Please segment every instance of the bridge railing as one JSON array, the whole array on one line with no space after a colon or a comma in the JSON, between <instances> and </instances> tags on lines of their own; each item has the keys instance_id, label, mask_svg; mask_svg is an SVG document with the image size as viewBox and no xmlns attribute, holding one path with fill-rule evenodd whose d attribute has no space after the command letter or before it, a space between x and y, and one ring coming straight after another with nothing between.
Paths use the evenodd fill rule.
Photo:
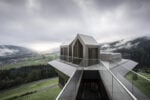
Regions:
<instances>
[{"instance_id":1,"label":"bridge railing","mask_svg":"<svg viewBox=\"0 0 150 100\"><path fill-rule=\"evenodd\" d=\"M99 70L101 78L102 78L104 84L108 94L111 99L112 100L137 100L135 96L124 86L121 82L111 71L107 69L108 70Z\"/></svg>"},{"instance_id":2,"label":"bridge railing","mask_svg":"<svg viewBox=\"0 0 150 100\"><path fill-rule=\"evenodd\" d=\"M119 72L113 73L117 75L116 76L128 89L129 90L130 90L132 94L136 96L138 100L150 100L150 78L149 80L150 76L149 78L150 73L146 72L136 71L130 69L126 66L120 66L122 67L121 69L124 73L124 75L123 75Z\"/></svg>"}]
</instances>

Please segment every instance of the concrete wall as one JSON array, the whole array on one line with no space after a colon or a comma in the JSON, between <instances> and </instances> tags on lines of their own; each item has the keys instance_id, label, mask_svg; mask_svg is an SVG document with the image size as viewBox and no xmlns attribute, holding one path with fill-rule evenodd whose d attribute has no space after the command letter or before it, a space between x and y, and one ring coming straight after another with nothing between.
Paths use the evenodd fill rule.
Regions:
<instances>
[{"instance_id":1,"label":"concrete wall","mask_svg":"<svg viewBox=\"0 0 150 100\"><path fill-rule=\"evenodd\" d=\"M101 58L100 56L100 59L104 61L111 61L109 62L119 61L123 58L122 57L120 53L107 53L104 52L100 53Z\"/></svg>"},{"instance_id":2,"label":"concrete wall","mask_svg":"<svg viewBox=\"0 0 150 100\"><path fill-rule=\"evenodd\" d=\"M57 70L55 70L58 74L59 83L58 84L60 88L63 88L64 86L67 82L69 78L68 76Z\"/></svg>"}]
</instances>

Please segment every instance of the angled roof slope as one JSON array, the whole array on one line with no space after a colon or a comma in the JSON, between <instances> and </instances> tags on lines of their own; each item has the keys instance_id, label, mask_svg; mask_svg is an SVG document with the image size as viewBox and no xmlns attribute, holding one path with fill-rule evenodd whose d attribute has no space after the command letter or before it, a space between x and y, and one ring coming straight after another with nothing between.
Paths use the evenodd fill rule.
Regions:
<instances>
[{"instance_id":1,"label":"angled roof slope","mask_svg":"<svg viewBox=\"0 0 150 100\"><path fill-rule=\"evenodd\" d=\"M80 34L77 35L81 38L85 45L99 45L95 39L91 36Z\"/></svg>"},{"instance_id":2,"label":"angled roof slope","mask_svg":"<svg viewBox=\"0 0 150 100\"><path fill-rule=\"evenodd\" d=\"M72 76L72 75L76 70L76 68L71 65L61 62L61 61L54 60L49 62L48 63L56 69L62 72L66 75L70 77Z\"/></svg>"},{"instance_id":3,"label":"angled roof slope","mask_svg":"<svg viewBox=\"0 0 150 100\"><path fill-rule=\"evenodd\" d=\"M91 36L86 35L82 34L77 34L76 38L75 39L71 39L67 40L66 41L62 43L61 47L69 46L70 44L78 38L80 38L85 45L99 45L95 39Z\"/></svg>"}]
</instances>

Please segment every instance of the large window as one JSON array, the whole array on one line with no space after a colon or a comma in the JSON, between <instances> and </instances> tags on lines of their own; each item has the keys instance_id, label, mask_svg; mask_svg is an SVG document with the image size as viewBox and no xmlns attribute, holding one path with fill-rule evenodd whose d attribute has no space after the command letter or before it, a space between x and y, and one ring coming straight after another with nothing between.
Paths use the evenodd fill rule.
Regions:
<instances>
[{"instance_id":1,"label":"large window","mask_svg":"<svg viewBox=\"0 0 150 100\"><path fill-rule=\"evenodd\" d=\"M98 56L98 48L89 48L88 51L88 56L89 62L88 60L88 65L91 65L99 63Z\"/></svg>"},{"instance_id":2,"label":"large window","mask_svg":"<svg viewBox=\"0 0 150 100\"><path fill-rule=\"evenodd\" d=\"M80 64L81 60L82 62L83 54L83 47L79 40L77 40L73 48L74 50L73 51L73 55L74 59L73 57L73 63L78 64Z\"/></svg>"},{"instance_id":3,"label":"large window","mask_svg":"<svg viewBox=\"0 0 150 100\"><path fill-rule=\"evenodd\" d=\"M61 48L61 55L63 55L63 48Z\"/></svg>"}]
</instances>

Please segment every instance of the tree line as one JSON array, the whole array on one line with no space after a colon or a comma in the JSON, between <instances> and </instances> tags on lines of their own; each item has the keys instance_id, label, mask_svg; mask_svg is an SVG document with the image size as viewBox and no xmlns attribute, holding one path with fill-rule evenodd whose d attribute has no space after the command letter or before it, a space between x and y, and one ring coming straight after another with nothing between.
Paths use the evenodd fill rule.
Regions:
<instances>
[{"instance_id":1,"label":"tree line","mask_svg":"<svg viewBox=\"0 0 150 100\"><path fill-rule=\"evenodd\" d=\"M134 48L130 49L121 49L116 51L122 53L123 58L130 59L134 60L134 61L138 62L138 66L135 68L140 69L150 69L150 53L145 50L142 48Z\"/></svg>"},{"instance_id":2,"label":"tree line","mask_svg":"<svg viewBox=\"0 0 150 100\"><path fill-rule=\"evenodd\" d=\"M7 70L0 70L0 90L8 89L8 88L16 86L30 82L39 80L49 78L56 77L57 75L57 74L54 70L50 65L35 65L31 66L26 66L19 68L15 68Z\"/></svg>"},{"instance_id":3,"label":"tree line","mask_svg":"<svg viewBox=\"0 0 150 100\"><path fill-rule=\"evenodd\" d=\"M139 44L132 46L134 47L127 49L128 48L124 48L116 50L116 52L118 52L122 53L123 58L131 59L137 62L138 62L138 67L137 65L136 69L140 69L143 70L143 69L149 72L150 74L150 39L147 37L140 37L142 38L138 38L132 41L130 41L132 45L133 44L137 43Z\"/></svg>"}]
</instances>

